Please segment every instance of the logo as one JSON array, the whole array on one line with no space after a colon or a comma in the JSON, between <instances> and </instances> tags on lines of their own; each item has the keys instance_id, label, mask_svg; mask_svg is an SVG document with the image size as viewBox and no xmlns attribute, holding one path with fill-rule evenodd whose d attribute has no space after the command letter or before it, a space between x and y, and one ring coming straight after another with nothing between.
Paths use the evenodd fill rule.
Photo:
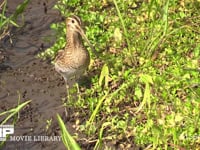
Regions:
<instances>
[{"instance_id":1,"label":"logo","mask_svg":"<svg viewBox=\"0 0 200 150\"><path fill-rule=\"evenodd\" d=\"M56 141L61 141L61 136L54 136L38 135L34 135L30 136L26 135L24 136L16 135L12 135L10 134L14 134L14 125L0 125L0 141L7 141L5 140L12 141L37 141L35 142L40 141L53 141L58 142ZM7 136L9 135L10 135L8 139Z\"/></svg>"},{"instance_id":2,"label":"logo","mask_svg":"<svg viewBox=\"0 0 200 150\"><path fill-rule=\"evenodd\" d=\"M14 132L14 125L0 125L0 141L6 141L6 136L10 134L13 134Z\"/></svg>"}]
</instances>

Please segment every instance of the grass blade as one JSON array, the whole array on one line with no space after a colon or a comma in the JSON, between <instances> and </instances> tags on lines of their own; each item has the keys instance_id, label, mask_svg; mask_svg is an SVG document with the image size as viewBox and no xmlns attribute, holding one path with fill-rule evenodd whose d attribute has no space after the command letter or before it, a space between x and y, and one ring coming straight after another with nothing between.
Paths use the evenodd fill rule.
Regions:
<instances>
[{"instance_id":1,"label":"grass blade","mask_svg":"<svg viewBox=\"0 0 200 150\"><path fill-rule=\"evenodd\" d=\"M59 114L57 114L57 118L61 131L62 140L65 146L68 150L81 150L79 146L74 139L69 133L67 130L63 121Z\"/></svg>"}]
</instances>

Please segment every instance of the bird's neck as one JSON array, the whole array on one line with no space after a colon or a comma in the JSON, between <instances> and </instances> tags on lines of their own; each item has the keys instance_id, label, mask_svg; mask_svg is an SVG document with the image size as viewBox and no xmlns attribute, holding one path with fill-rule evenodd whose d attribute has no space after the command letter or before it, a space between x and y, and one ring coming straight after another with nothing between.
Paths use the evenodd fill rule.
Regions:
<instances>
[{"instance_id":1,"label":"bird's neck","mask_svg":"<svg viewBox=\"0 0 200 150\"><path fill-rule=\"evenodd\" d=\"M76 49L82 46L82 40L80 34L76 32L70 31L68 31L66 37L67 43L66 48L69 49L74 50L78 50Z\"/></svg>"}]
</instances>

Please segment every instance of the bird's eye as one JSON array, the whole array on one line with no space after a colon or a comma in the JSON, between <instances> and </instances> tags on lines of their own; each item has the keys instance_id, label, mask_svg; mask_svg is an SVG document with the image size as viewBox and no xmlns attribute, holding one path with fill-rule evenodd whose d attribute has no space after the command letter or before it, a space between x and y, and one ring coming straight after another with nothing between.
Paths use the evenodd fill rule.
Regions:
<instances>
[{"instance_id":1,"label":"bird's eye","mask_svg":"<svg viewBox=\"0 0 200 150\"><path fill-rule=\"evenodd\" d=\"M75 23L74 19L73 21L72 19L72 23Z\"/></svg>"}]
</instances>

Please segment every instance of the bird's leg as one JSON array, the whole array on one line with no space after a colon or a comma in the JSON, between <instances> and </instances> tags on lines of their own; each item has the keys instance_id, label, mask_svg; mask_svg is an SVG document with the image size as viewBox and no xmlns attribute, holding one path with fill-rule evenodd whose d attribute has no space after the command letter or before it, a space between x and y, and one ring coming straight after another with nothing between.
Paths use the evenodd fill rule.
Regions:
<instances>
[{"instance_id":1,"label":"bird's leg","mask_svg":"<svg viewBox=\"0 0 200 150\"><path fill-rule=\"evenodd\" d=\"M78 100L82 99L81 98L80 94L79 85L80 84L76 83L77 90Z\"/></svg>"},{"instance_id":2,"label":"bird's leg","mask_svg":"<svg viewBox=\"0 0 200 150\"><path fill-rule=\"evenodd\" d=\"M69 86L67 80L67 78L65 76L64 78L66 86L67 94L67 99L68 101L70 97L69 92ZM66 119L68 115L67 106L65 106L64 109L66 117Z\"/></svg>"},{"instance_id":3,"label":"bird's leg","mask_svg":"<svg viewBox=\"0 0 200 150\"><path fill-rule=\"evenodd\" d=\"M64 77L64 78L66 85L67 95L67 99L68 101L70 97L69 90L69 85L66 77Z\"/></svg>"},{"instance_id":4,"label":"bird's leg","mask_svg":"<svg viewBox=\"0 0 200 150\"><path fill-rule=\"evenodd\" d=\"M76 82L75 85L76 85L78 98L80 99L80 93L79 84ZM80 75L76 75L75 77L76 81L77 81L80 77Z\"/></svg>"}]
</instances>

